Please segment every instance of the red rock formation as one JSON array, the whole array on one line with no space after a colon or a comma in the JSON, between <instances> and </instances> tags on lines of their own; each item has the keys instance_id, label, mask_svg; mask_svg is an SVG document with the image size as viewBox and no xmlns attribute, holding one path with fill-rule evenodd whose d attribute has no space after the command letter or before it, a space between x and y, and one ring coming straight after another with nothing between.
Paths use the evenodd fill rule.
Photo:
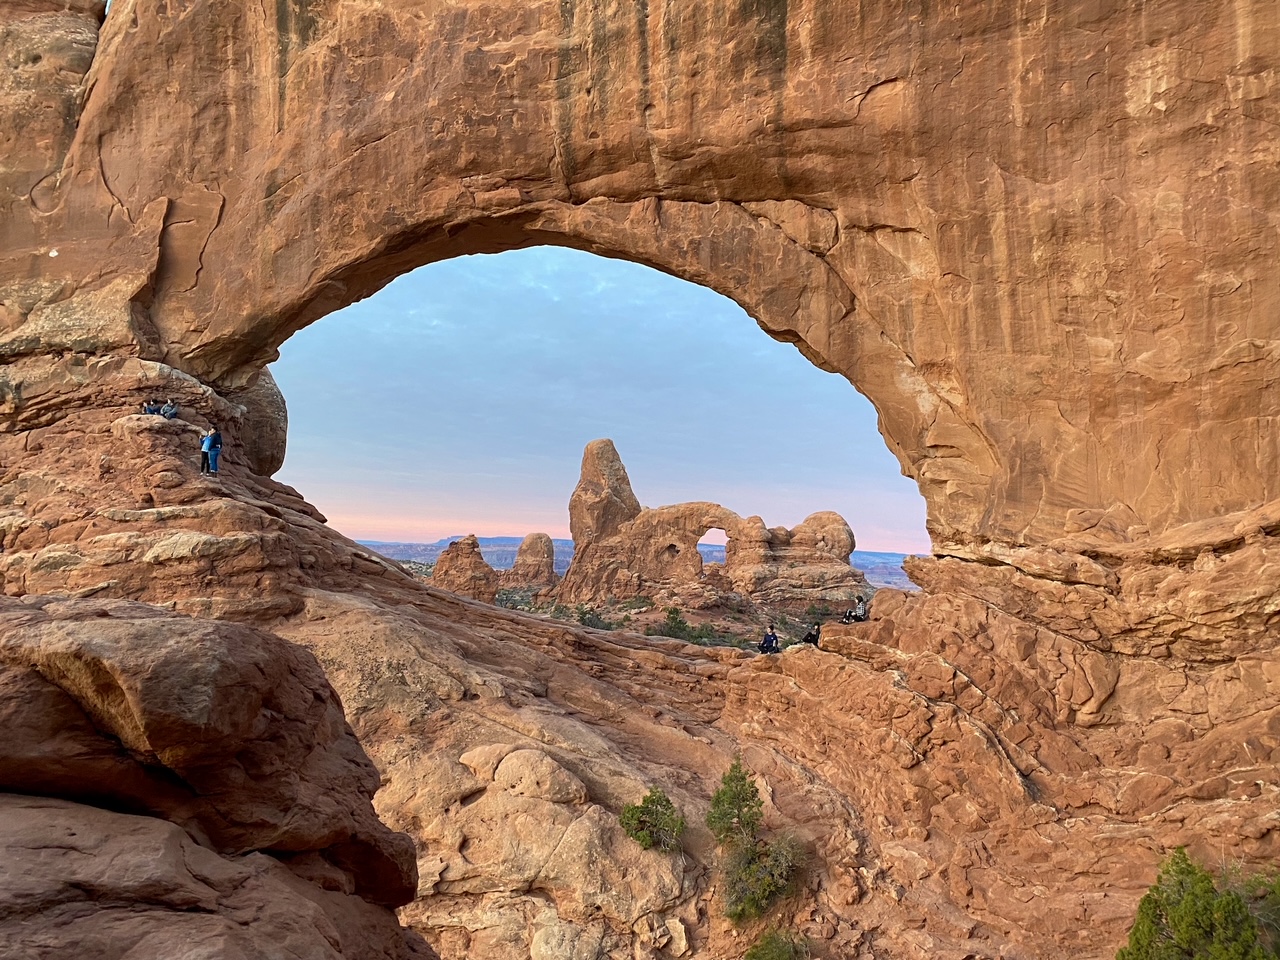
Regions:
<instances>
[{"instance_id":1,"label":"red rock formation","mask_svg":"<svg viewBox=\"0 0 1280 960\"><path fill-rule=\"evenodd\" d=\"M518 548L512 569L498 572L499 584L508 587L531 588L537 591L547 590L556 586L560 579L555 570L555 548L551 537L544 533L531 533L524 538Z\"/></svg>"},{"instance_id":2,"label":"red rock formation","mask_svg":"<svg viewBox=\"0 0 1280 960\"><path fill-rule=\"evenodd\" d=\"M245 408L239 433L243 446L247 464L254 473L266 477L273 476L282 466L286 455L288 416L285 400L269 370L264 369L258 379L246 389L229 393L228 400Z\"/></svg>"},{"instance_id":3,"label":"red rock formation","mask_svg":"<svg viewBox=\"0 0 1280 960\"><path fill-rule=\"evenodd\" d=\"M757 600L776 603L849 599L866 587L865 578L848 564L855 537L843 518L832 512L815 513L792 531L782 528L766 529L760 517L743 518L717 503L697 502L643 509L634 495L626 470L611 440L603 439L590 442L584 452L581 478L569 502L570 526L574 534L575 554L556 596L566 603L592 603L644 595L701 607L723 602L726 589ZM698 542L712 528L728 535L725 565L713 582L705 577Z\"/></svg>"},{"instance_id":4,"label":"red rock formation","mask_svg":"<svg viewBox=\"0 0 1280 960\"><path fill-rule=\"evenodd\" d=\"M215 955L324 954L397 957L407 949L386 908L347 895L350 884L383 901L408 878L361 812L375 780L358 760L330 769L346 737L327 687L263 684L309 672L285 638L314 650L386 781L376 809L418 841L422 895L403 912L448 957L641 956L690 949L713 960L741 954L743 939L718 918L710 838L696 826L719 772L738 751L765 786L767 824L797 831L815 852L809 881L784 908L824 956L1112 956L1164 849L1183 842L1202 857L1275 862L1280 536L1280 328L1275 146L1280 39L1273 11L1253 4L1057 4L676 4L322 2L153 4L116 0L99 38L102 5L88 0L19 0L1 5L0 168L0 570L6 595L62 595L5 623L5 714L15 734L7 776L32 775L57 797L4 801L5 899L32 907L0 942L90 957L162 952L177 935ZM572 628L466 603L426 587L331 531L295 491L266 479L244 431L253 414L227 395L253 381L292 332L423 262L545 241L641 261L733 296L768 333L854 383L875 403L886 440L926 497L935 556L911 566L922 595L878 594L873 622L827 631L829 648L761 658ZM119 648L122 624L57 605L147 601L125 620L138 637L183 644L194 676L162 662L161 686L237 696L232 665L199 649L210 636L250 664L241 711L155 713L151 681L119 680L93 639L94 621ZM611 815L656 782L678 800L693 822L682 867L626 846ZM223 426L228 468L216 481L197 476L194 438L209 421ZM137 403L156 392L179 398L188 424L136 416ZM218 847L279 837L298 847L294 860ZM113 921L110 902L137 919L136 935ZM162 814L137 822L96 803ZM170 851L139 865L131 846ZM83 846L40 845L83 830Z\"/></svg>"},{"instance_id":5,"label":"red rock formation","mask_svg":"<svg viewBox=\"0 0 1280 960\"><path fill-rule=\"evenodd\" d=\"M438 557L432 576L432 583L439 588L486 603L492 604L495 600L498 587L498 574L483 558L477 538L473 535L469 535L451 543Z\"/></svg>"}]
</instances>

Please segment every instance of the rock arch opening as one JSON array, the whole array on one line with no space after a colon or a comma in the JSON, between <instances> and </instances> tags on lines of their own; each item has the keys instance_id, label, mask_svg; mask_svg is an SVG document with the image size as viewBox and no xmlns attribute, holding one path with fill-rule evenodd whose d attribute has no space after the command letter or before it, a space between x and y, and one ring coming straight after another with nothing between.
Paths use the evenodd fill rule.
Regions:
<instances>
[{"instance_id":1,"label":"rock arch opening","mask_svg":"<svg viewBox=\"0 0 1280 960\"><path fill-rule=\"evenodd\" d=\"M290 406L289 453L279 477L307 493L342 532L367 541L432 542L474 532L484 536L520 536L536 530L567 536L567 505L584 443L602 435L616 438L642 482L645 499L658 504L713 499L790 526L817 510L843 511L871 549L917 552L927 549L923 501L877 434L874 408L846 382L815 370L804 358L763 336L739 305L708 289L635 263L556 246L540 246L499 255L452 258L406 273L379 293L293 335L271 368ZM673 549L697 554L696 538Z\"/></svg>"}]
</instances>

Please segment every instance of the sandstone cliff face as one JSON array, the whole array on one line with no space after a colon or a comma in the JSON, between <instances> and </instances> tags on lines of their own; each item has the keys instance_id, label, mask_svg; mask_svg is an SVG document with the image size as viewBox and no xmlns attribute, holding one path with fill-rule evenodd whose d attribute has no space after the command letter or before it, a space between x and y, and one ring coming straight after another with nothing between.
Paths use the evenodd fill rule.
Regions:
<instances>
[{"instance_id":1,"label":"sandstone cliff face","mask_svg":"<svg viewBox=\"0 0 1280 960\"><path fill-rule=\"evenodd\" d=\"M583 453L581 477L569 503L570 527L574 534L574 557L555 595L567 603L595 603L644 595L698 607L714 606L732 592L767 603L778 603L848 599L867 588L865 578L848 564L856 541L845 519L831 511L813 514L793 530L781 528L766 529L760 517L743 518L716 503L698 502L643 509L633 493L626 470L612 441L603 439L590 442ZM724 567L707 577L697 545L705 534L714 529L728 534Z\"/></svg>"},{"instance_id":2,"label":"sandstone cliff face","mask_svg":"<svg viewBox=\"0 0 1280 960\"><path fill-rule=\"evenodd\" d=\"M710 838L694 828L682 859L659 861L619 842L611 815L656 782L698 821L719 773L738 751L765 786L768 824L796 830L814 850L814 867L784 914L828 957L1109 956L1167 847L1261 863L1280 855L1277 789L1280 339L1274 207L1280 20L1266 4L1055 5L640 4L292 0L274 5L116 0L103 28L96 1L20 0L0 8L0 130L7 148L0 176L0 574L8 600L2 639L9 778L37 775L43 797L5 798L5 901L27 911L0 941L19 955L156 953L180 934L220 955L407 956L415 950L386 909L412 880L397 842L367 817L374 778L342 726L336 699L288 640L313 650L386 784L374 800L381 817L416 840L420 894L403 914L446 956L739 956L743 942L720 917ZM433 591L334 533L296 492L263 476L232 392L252 382L292 331L426 261L540 242L560 243L647 263L733 296L768 333L854 383L876 404L886 441L927 498L935 556L912 565L921 596L878 593L873 622L828 631L827 648L760 658L549 624ZM209 421L223 426L228 467L216 481L197 476L194 438ZM186 422L136 416L138 402L156 392L179 398ZM232 698L207 717L180 708L188 686ZM130 932L82 898L125 905L139 925ZM70 829L85 839L78 853L45 841ZM605 525L636 515L619 500Z\"/></svg>"}]
</instances>

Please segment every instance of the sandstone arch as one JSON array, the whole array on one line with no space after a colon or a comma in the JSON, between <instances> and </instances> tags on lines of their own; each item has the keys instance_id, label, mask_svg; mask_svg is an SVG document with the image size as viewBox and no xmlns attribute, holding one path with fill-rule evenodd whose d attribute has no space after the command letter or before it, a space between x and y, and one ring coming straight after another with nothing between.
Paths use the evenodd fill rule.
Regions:
<instances>
[{"instance_id":1,"label":"sandstone arch","mask_svg":"<svg viewBox=\"0 0 1280 960\"><path fill-rule=\"evenodd\" d=\"M1192 552L1223 550L1241 529L1270 526L1247 513L1280 497L1277 277L1272 269L1280 236L1262 211L1277 179L1262 137L1275 26L1248 7L1209 18L1173 16L1156 37L1137 11L1072 8L1041 19L961 6L927 19L904 4L835 13L818 0L789 4L781 20L746 14L727 0L696 8L661 1L607 10L589 4L364 6L357 0L319 0L231 10L201 1L175 11L126 0L114 4L91 67L83 53L100 5L49 1L14 11L44 11L45 32L23 37L49 55L9 114L16 130L35 133L50 109L67 117L6 173L8 330L0 350L9 360L74 351L139 354L226 389L252 378L288 333L431 259L551 241L645 262L733 296L772 334L855 383L876 404L886 442L924 494L935 553L983 563L943 566L917 576L976 589L994 574L1103 588L1088 604L1122 606L1124 620L1151 621L1161 593L1194 591L1171 566L1126 592L1101 570L1149 564L1172 540ZM47 378L10 364L9 377L31 415ZM1176 613L1198 631L1212 612L1198 608ZM1194 73L1177 58L1178 49L1203 50ZM1206 109L1218 119L1206 139L1194 134ZM1240 513L1210 530L1187 524ZM1210 237L1238 237L1226 250Z\"/></svg>"},{"instance_id":2,"label":"sandstone arch","mask_svg":"<svg viewBox=\"0 0 1280 960\"><path fill-rule=\"evenodd\" d=\"M1138 42L1105 59L1090 36L1140 37L1137 14L1066 14L1051 28L976 9L925 21L891 5L837 16L819 3L793 5L767 44L748 29L694 75L694 50L712 34L732 37L737 7L714 4L697 14L664 2L607 13L588 5L463 8L364 8L353 2L306 2L285 16L190 3L179 17L120 0L108 21L75 137L23 182L35 220L15 223L15 268L87 289L134 275L162 359L212 382L232 384L258 366L290 331L427 260L551 239L647 262L733 295L769 330L859 384L877 406L891 447L926 494L936 548L963 554L986 542L1044 542L1121 502L1152 532L1277 496L1269 440L1274 390L1258 416L1227 428L1238 393L1223 372L1245 366L1255 387L1272 381L1274 330L1262 321L1276 239L1265 220L1227 220L1251 241L1238 265L1179 275L1152 252L1139 264L1105 237L1217 263L1203 241L1135 211L1162 209L1160 195L1208 210L1221 199L1266 193L1248 105L1225 85L1209 100L1223 111L1213 152L1236 157L1259 176L1212 183L1156 176L1199 150L1176 137L1192 120L1164 117L1137 77L1155 62ZM1208 23L1175 20L1171 33L1215 51L1220 76L1252 77L1213 38L1247 29L1262 57L1268 29L1236 14ZM1077 62L1033 56L1023 79L1014 64L964 46L963 35L1019 43L1071 37L1083 44ZM150 69L151 57L189 64L189 97L176 104L163 94L174 75ZM1166 394L1174 414L1132 429L1146 393ZM1107 187L1074 174L1116 161L1126 163L1124 178ZM1241 480L1211 505L1205 492L1222 462ZM1174 70L1163 83L1189 109L1200 100ZM1015 110L986 91L1011 87L1037 99ZM1073 91L1101 71L1108 94L1087 102ZM1119 121L1134 134L1093 145L1087 135ZM1076 135L1048 144L1038 133L1059 117ZM1148 128L1176 134L1155 154L1140 147ZM1166 447L1188 464L1175 474L1159 467ZM1212 398L1197 418L1185 407L1193 395ZM930 99L938 81L954 91L940 104ZM58 264L36 259L60 245Z\"/></svg>"},{"instance_id":3,"label":"sandstone arch","mask_svg":"<svg viewBox=\"0 0 1280 960\"><path fill-rule=\"evenodd\" d=\"M705 608L723 602L727 593L774 604L850 599L866 588L865 578L848 563L856 541L844 517L828 510L812 514L790 531L784 527L766 528L760 516L743 517L718 503L699 501L649 508L640 506L616 447L610 439L597 439L585 445L579 481L568 503L574 546L572 561L556 592L558 600L573 603L591 603L656 595ZM710 529L726 533L725 562L715 570L714 582L703 583L704 562L697 546Z\"/></svg>"},{"instance_id":4,"label":"sandstone arch","mask_svg":"<svg viewBox=\"0 0 1280 960\"><path fill-rule=\"evenodd\" d=\"M451 854L464 846L444 804L495 788L483 807L517 803L459 757L518 736L551 749L597 797L653 776L697 804L712 772L743 744L809 826L829 873L813 906L839 919L866 897L890 953L1023 953L1058 957L1109 954L1161 845L1189 841L1274 861L1276 656L1280 401L1275 149L1280 23L1270 3L1105 5L742 3L291 0L273 5L116 0L102 36L95 0L20 0L0 7L0 127L10 139L0 179L0 395L4 593L53 597L7 603L6 666L48 608L52 634L121 614L120 600L145 600L144 621L251 621L316 648L381 762L396 765L384 815L431 846L410 920L526 945L571 937L560 915L524 922L547 905L517 899L539 877L516 876L508 927L441 914L493 879ZM332 532L296 493L237 465L214 489L191 477L188 428L132 415L139 393L160 384L179 393L196 426L216 416L238 465L245 409L233 399L288 333L430 258L553 241L640 260L730 292L765 326L855 382L876 402L889 443L927 496L936 558L915 565L923 597L887 596L873 623L838 638L845 660L812 650L775 668L528 622L427 591ZM690 899L611 898L558 863L539 891L569 891L564 916L613 912L581 935L630 956L660 935L648 920ZM814 716L837 742L864 745L855 764L817 740L797 747L772 734L761 718ZM298 878L355 890L366 865L325 862L328 835L297 854ZM589 847L604 831L601 815L544 799L549 815ZM640 744L679 745L691 760L643 756ZM366 813L374 776L343 799ZM1087 848L1093 876L1061 859ZM857 950L835 922L815 929ZM167 687L184 690L182 657ZM56 693L26 673L27 692ZM1097 900L1104 879L1119 902Z\"/></svg>"}]
</instances>

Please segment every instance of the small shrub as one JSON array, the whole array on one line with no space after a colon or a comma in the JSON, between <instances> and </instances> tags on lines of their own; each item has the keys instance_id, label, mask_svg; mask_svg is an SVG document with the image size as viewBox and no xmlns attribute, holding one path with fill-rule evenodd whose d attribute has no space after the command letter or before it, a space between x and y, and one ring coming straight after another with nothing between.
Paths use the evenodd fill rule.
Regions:
<instances>
[{"instance_id":1,"label":"small shrub","mask_svg":"<svg viewBox=\"0 0 1280 960\"><path fill-rule=\"evenodd\" d=\"M730 636L718 634L710 624L705 623L694 627L684 618L678 607L669 607L666 612L666 617L662 623L646 628L645 634L649 636L663 636L703 646L712 645L737 645L737 638Z\"/></svg>"},{"instance_id":2,"label":"small shrub","mask_svg":"<svg viewBox=\"0 0 1280 960\"><path fill-rule=\"evenodd\" d=\"M726 915L736 922L760 917L789 888L804 860L804 849L796 838L784 834L771 841L737 845L732 849L725 865L725 893Z\"/></svg>"},{"instance_id":3,"label":"small shrub","mask_svg":"<svg viewBox=\"0 0 1280 960\"><path fill-rule=\"evenodd\" d=\"M824 602L820 605L816 604L810 604L806 609L804 613L804 619L810 623L827 619L833 616L834 612L830 605Z\"/></svg>"},{"instance_id":4,"label":"small shrub","mask_svg":"<svg viewBox=\"0 0 1280 960\"><path fill-rule=\"evenodd\" d=\"M1238 865L1225 869L1220 883L1226 890L1238 894L1245 902L1258 926L1260 939L1273 954L1280 956L1280 873L1267 874L1247 874Z\"/></svg>"},{"instance_id":5,"label":"small shrub","mask_svg":"<svg viewBox=\"0 0 1280 960\"><path fill-rule=\"evenodd\" d=\"M615 624L584 604L579 604L575 611L575 616L579 624L592 628L604 630L611 630L615 629Z\"/></svg>"},{"instance_id":6,"label":"small shrub","mask_svg":"<svg viewBox=\"0 0 1280 960\"><path fill-rule=\"evenodd\" d=\"M1183 848L1178 848L1163 864L1156 882L1140 902L1127 945L1117 953L1116 960L1270 960L1277 955L1266 947L1264 937L1243 896L1234 890L1220 892L1209 872L1190 861ZM1270 898L1264 893L1261 900Z\"/></svg>"},{"instance_id":7,"label":"small shrub","mask_svg":"<svg viewBox=\"0 0 1280 960\"><path fill-rule=\"evenodd\" d=\"M743 960L807 960L809 952L807 942L776 930L768 930L745 954Z\"/></svg>"},{"instance_id":8,"label":"small shrub","mask_svg":"<svg viewBox=\"0 0 1280 960\"><path fill-rule=\"evenodd\" d=\"M674 606L666 609L666 616L663 622L646 630L646 635L657 636L663 636L686 641L690 640L694 629L683 616L679 608Z\"/></svg>"},{"instance_id":9,"label":"small shrub","mask_svg":"<svg viewBox=\"0 0 1280 960\"><path fill-rule=\"evenodd\" d=\"M687 823L668 796L659 788L653 787L639 804L632 804L624 808L620 816L620 822L625 832L646 850L656 847L664 852L676 849Z\"/></svg>"},{"instance_id":10,"label":"small shrub","mask_svg":"<svg viewBox=\"0 0 1280 960\"><path fill-rule=\"evenodd\" d=\"M713 795L706 823L719 843L751 846L763 819L763 804L758 790L743 768L740 757L735 757L730 769L723 775L720 786Z\"/></svg>"},{"instance_id":11,"label":"small shrub","mask_svg":"<svg viewBox=\"0 0 1280 960\"><path fill-rule=\"evenodd\" d=\"M552 607L549 612L549 616L555 619L568 621L574 619L574 613L569 607L557 602Z\"/></svg>"},{"instance_id":12,"label":"small shrub","mask_svg":"<svg viewBox=\"0 0 1280 960\"><path fill-rule=\"evenodd\" d=\"M651 598L643 596L636 596L622 603L619 608L623 611L633 611L638 612L648 610L655 606L654 602Z\"/></svg>"},{"instance_id":13,"label":"small shrub","mask_svg":"<svg viewBox=\"0 0 1280 960\"><path fill-rule=\"evenodd\" d=\"M534 590L519 588L506 588L498 590L495 601L497 606L509 609L532 611L534 607Z\"/></svg>"}]
</instances>

